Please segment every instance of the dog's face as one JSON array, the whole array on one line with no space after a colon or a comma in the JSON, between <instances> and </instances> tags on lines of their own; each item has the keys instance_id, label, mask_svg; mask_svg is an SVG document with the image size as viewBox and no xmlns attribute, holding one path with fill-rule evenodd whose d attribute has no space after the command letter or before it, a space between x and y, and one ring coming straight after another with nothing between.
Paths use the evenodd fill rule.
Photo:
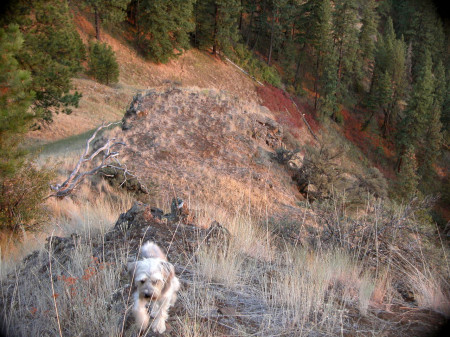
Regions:
<instances>
[{"instance_id":1,"label":"dog's face","mask_svg":"<svg viewBox=\"0 0 450 337\"><path fill-rule=\"evenodd\" d=\"M151 301L156 301L163 296L170 286L171 280L174 275L174 267L169 263L159 258L147 258L143 260L129 263L127 268L131 279L134 275L134 281L133 283L135 291L137 290L140 299Z\"/></svg>"}]
</instances>

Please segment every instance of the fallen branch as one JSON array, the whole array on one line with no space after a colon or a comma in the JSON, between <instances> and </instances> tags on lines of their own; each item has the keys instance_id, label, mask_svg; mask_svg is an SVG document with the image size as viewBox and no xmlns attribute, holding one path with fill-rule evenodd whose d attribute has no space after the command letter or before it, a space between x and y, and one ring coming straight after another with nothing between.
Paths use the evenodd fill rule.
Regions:
<instances>
[{"instance_id":1,"label":"fallen branch","mask_svg":"<svg viewBox=\"0 0 450 337\"><path fill-rule=\"evenodd\" d=\"M45 198L54 197L63 198L68 195L83 181L85 177L97 173L100 169L111 166L111 160L116 160L114 161L120 165L118 167L114 166L116 168L123 170L126 178L126 173L130 174L126 168L124 168L116 158L119 154L117 147L126 145L125 143L118 141L114 138L108 139L105 144L93 152L92 154L88 155L91 143L95 138L100 130L121 123L116 121L115 123L103 124L97 128L91 137L87 141L85 149L75 167L67 179L61 184L51 185L51 189L56 192L48 196ZM80 173L80 169L103 152L103 155L100 164L89 170Z\"/></svg>"},{"instance_id":2,"label":"fallen branch","mask_svg":"<svg viewBox=\"0 0 450 337\"><path fill-rule=\"evenodd\" d=\"M260 85L263 86L264 86L264 84L258 80L253 76L251 75L246 71L240 67L228 58L229 57L224 56L226 61L227 61L231 64L237 68L246 75L248 76Z\"/></svg>"},{"instance_id":3,"label":"fallen branch","mask_svg":"<svg viewBox=\"0 0 450 337\"><path fill-rule=\"evenodd\" d=\"M304 115L300 110L294 100L288 94L288 96L293 104L294 105L301 116L304 122L308 128L309 132L311 133L315 140L319 142L319 140L318 138L313 131L311 127L307 121Z\"/></svg>"}]
</instances>

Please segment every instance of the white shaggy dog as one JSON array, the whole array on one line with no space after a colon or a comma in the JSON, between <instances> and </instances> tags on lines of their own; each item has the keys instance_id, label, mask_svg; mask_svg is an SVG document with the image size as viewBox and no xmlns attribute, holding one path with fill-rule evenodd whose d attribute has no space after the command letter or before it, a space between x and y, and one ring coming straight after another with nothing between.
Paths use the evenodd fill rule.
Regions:
<instances>
[{"instance_id":1,"label":"white shaggy dog","mask_svg":"<svg viewBox=\"0 0 450 337\"><path fill-rule=\"evenodd\" d=\"M180 283L175 274L173 265L168 262L166 256L158 245L152 242L148 241L141 247L141 255L145 259L128 263L127 269L133 282L133 296L134 302L132 310L135 320L141 331L146 330L150 322L150 316L154 318L150 326L154 332L162 333L166 330L166 326L165 322L168 317L168 310L176 301L176 293L180 287ZM147 307L152 304L150 314L149 315Z\"/></svg>"}]
</instances>

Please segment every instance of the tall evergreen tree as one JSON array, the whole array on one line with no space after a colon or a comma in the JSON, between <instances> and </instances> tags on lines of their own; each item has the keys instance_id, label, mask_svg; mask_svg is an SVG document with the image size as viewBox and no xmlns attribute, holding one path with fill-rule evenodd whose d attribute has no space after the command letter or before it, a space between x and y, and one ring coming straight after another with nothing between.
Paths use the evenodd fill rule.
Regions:
<instances>
[{"instance_id":1,"label":"tall evergreen tree","mask_svg":"<svg viewBox=\"0 0 450 337\"><path fill-rule=\"evenodd\" d=\"M289 4L287 0L270 0L267 7L268 12L269 38L269 43L267 55L267 64L270 65L272 60L274 50L279 51L284 43L288 38L286 33L289 28L285 24L289 25L291 11L296 8Z\"/></svg>"},{"instance_id":2,"label":"tall evergreen tree","mask_svg":"<svg viewBox=\"0 0 450 337\"><path fill-rule=\"evenodd\" d=\"M374 59L375 47L375 40L377 35L378 19L379 21L378 15L376 9L376 4L375 0L368 0L362 5L362 9L361 28L359 35L359 43L362 57L366 62L370 62Z\"/></svg>"},{"instance_id":3,"label":"tall evergreen tree","mask_svg":"<svg viewBox=\"0 0 450 337\"><path fill-rule=\"evenodd\" d=\"M93 12L95 20L96 36L97 40L101 40L100 32L100 28L102 24L111 23L117 23L123 21L126 17L126 11L127 7L131 0L83 0L90 10Z\"/></svg>"},{"instance_id":4,"label":"tall evergreen tree","mask_svg":"<svg viewBox=\"0 0 450 337\"><path fill-rule=\"evenodd\" d=\"M419 177L417 173L418 166L416 157L415 153L415 149L413 145L408 145L402 155L402 160L403 164L400 169L397 175L397 181L395 185L395 193L398 199L406 199L410 198L416 194L418 189L419 181Z\"/></svg>"},{"instance_id":5,"label":"tall evergreen tree","mask_svg":"<svg viewBox=\"0 0 450 337\"><path fill-rule=\"evenodd\" d=\"M32 6L26 0L19 0L11 10L14 14L7 17L4 23L19 23L24 39L23 45L16 57L22 69L28 70L32 77L32 88L35 93L35 98L32 104L32 108L37 115L47 121L51 121L53 114L61 112L70 113L72 106L77 106L81 95L77 92L71 93L72 86L71 79L81 69L81 63L85 57L84 47L72 21L67 2L63 0L38 0L31 2Z\"/></svg>"},{"instance_id":6,"label":"tall evergreen tree","mask_svg":"<svg viewBox=\"0 0 450 337\"><path fill-rule=\"evenodd\" d=\"M435 177L435 170L433 165L435 164L439 156L442 144L443 138L442 132L441 113L445 95L445 72L442 62L436 66L434 74L434 84L433 99L431 109L427 114L426 129L423 140L423 144L419 169L419 174L422 179L424 187L432 185Z\"/></svg>"},{"instance_id":7,"label":"tall evergreen tree","mask_svg":"<svg viewBox=\"0 0 450 337\"><path fill-rule=\"evenodd\" d=\"M139 14L137 18L137 24L139 27L136 38L139 48L151 59L158 62L167 62L170 58L182 53L184 49L189 49L189 33L193 31L194 27L193 18L193 0L141 0L137 2Z\"/></svg>"},{"instance_id":8,"label":"tall evergreen tree","mask_svg":"<svg viewBox=\"0 0 450 337\"><path fill-rule=\"evenodd\" d=\"M314 79L315 102L314 106L316 111L319 111L322 117L334 115L337 109L336 102L337 74L337 60L333 42L332 31L332 10L330 0L311 0L308 4L310 9L310 20L312 20L309 42L313 48L313 52L315 60Z\"/></svg>"},{"instance_id":9,"label":"tall evergreen tree","mask_svg":"<svg viewBox=\"0 0 450 337\"><path fill-rule=\"evenodd\" d=\"M390 76L390 82L392 93L386 109L383 109L384 115L382 126L382 135L386 138L389 134L391 129L397 122L398 115L401 109L400 105L406 95L407 86L406 69L405 65L406 57L405 55L406 47L403 39L394 39L392 47L388 54L390 58L387 70Z\"/></svg>"},{"instance_id":10,"label":"tall evergreen tree","mask_svg":"<svg viewBox=\"0 0 450 337\"><path fill-rule=\"evenodd\" d=\"M376 52L375 63L369 100L369 107L374 110L372 116L380 107L384 115L382 126L382 136L387 137L389 132L398 121L398 115L401 108L400 104L405 97L408 83L406 76L406 47L402 38L397 39L395 34L392 20L388 18L385 27L383 36L379 38L376 47ZM370 120L366 123L366 127ZM386 96L387 92L390 95Z\"/></svg>"},{"instance_id":11,"label":"tall evergreen tree","mask_svg":"<svg viewBox=\"0 0 450 337\"><path fill-rule=\"evenodd\" d=\"M357 27L359 22L358 17L358 8L356 0L334 0L333 27L333 36L335 47L337 54L337 88L339 99L351 98L355 85L356 80L363 75L357 74L361 69L360 60L357 56L359 31Z\"/></svg>"},{"instance_id":12,"label":"tall evergreen tree","mask_svg":"<svg viewBox=\"0 0 450 337\"><path fill-rule=\"evenodd\" d=\"M431 3L426 1L413 2L415 3L415 10L410 21L411 23L409 28L405 34L407 41L411 41L413 54L412 65L412 72L414 80L418 76L426 59L426 54L430 53L433 64L438 64L439 61L443 61L445 57L445 37L442 22Z\"/></svg>"},{"instance_id":13,"label":"tall evergreen tree","mask_svg":"<svg viewBox=\"0 0 450 337\"><path fill-rule=\"evenodd\" d=\"M419 73L416 79L411 96L404 114L403 120L399 126L397 138L397 142L399 150L399 156L401 157L405 154L405 149L411 146L415 148L417 153L423 153L423 145L428 128L428 124L431 118L430 114L433 109L433 103L434 85L432 69L431 53L426 53L422 68ZM399 163L399 170L403 162L400 158Z\"/></svg>"},{"instance_id":14,"label":"tall evergreen tree","mask_svg":"<svg viewBox=\"0 0 450 337\"><path fill-rule=\"evenodd\" d=\"M13 174L20 165L23 153L16 149L21 138L20 136L26 129L27 124L34 116L28 111L34 95L31 89L31 79L30 72L25 70L21 69L17 59L17 55L23 45L23 38L17 25L11 25L5 30L0 28L0 53L2 60L0 63L0 179L8 175Z\"/></svg>"},{"instance_id":15,"label":"tall evergreen tree","mask_svg":"<svg viewBox=\"0 0 450 337\"><path fill-rule=\"evenodd\" d=\"M219 50L226 52L229 50L233 43L238 40L238 33L237 29L240 10L240 2L236 0L198 0L196 4L196 40L200 48L211 48L214 55Z\"/></svg>"},{"instance_id":16,"label":"tall evergreen tree","mask_svg":"<svg viewBox=\"0 0 450 337\"><path fill-rule=\"evenodd\" d=\"M99 82L107 84L114 83L118 81L119 75L119 68L115 56L115 54L111 47L105 43L91 42L90 45L89 52L88 73L94 76Z\"/></svg>"}]
</instances>

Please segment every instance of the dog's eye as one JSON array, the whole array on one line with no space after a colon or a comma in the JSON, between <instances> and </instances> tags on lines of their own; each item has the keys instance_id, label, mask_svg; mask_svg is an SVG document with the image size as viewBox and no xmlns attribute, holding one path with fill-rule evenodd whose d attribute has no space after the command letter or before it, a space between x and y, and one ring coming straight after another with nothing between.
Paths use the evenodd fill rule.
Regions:
<instances>
[{"instance_id":1,"label":"dog's eye","mask_svg":"<svg viewBox=\"0 0 450 337\"><path fill-rule=\"evenodd\" d=\"M141 280L140 283L143 284L145 283L145 280Z\"/></svg>"},{"instance_id":2,"label":"dog's eye","mask_svg":"<svg viewBox=\"0 0 450 337\"><path fill-rule=\"evenodd\" d=\"M153 280L152 283L152 285L155 285L159 282L157 280Z\"/></svg>"}]
</instances>

